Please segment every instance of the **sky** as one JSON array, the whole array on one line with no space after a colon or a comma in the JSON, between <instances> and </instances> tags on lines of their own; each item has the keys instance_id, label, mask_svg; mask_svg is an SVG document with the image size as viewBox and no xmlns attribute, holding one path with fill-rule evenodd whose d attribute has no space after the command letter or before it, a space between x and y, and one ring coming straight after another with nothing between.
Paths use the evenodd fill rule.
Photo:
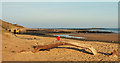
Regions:
<instances>
[{"instance_id":1,"label":"sky","mask_svg":"<svg viewBox=\"0 0 120 63\"><path fill-rule=\"evenodd\" d=\"M3 2L118 2L120 0L0 0Z\"/></svg>"},{"instance_id":2,"label":"sky","mask_svg":"<svg viewBox=\"0 0 120 63\"><path fill-rule=\"evenodd\" d=\"M2 20L12 23L17 24L30 28L70 28L76 28L93 27L99 27L114 28L118 27L118 3L116 2L3 2L2 5Z\"/></svg>"}]
</instances>

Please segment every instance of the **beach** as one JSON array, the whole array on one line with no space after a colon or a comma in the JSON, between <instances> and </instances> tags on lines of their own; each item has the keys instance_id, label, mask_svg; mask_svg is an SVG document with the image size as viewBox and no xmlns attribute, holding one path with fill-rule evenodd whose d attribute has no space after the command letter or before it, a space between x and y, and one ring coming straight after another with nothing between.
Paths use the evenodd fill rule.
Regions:
<instances>
[{"instance_id":1,"label":"beach","mask_svg":"<svg viewBox=\"0 0 120 63\"><path fill-rule=\"evenodd\" d=\"M59 48L54 48L49 50L51 51L40 51L36 53L32 53L29 51L33 50L33 49L32 45L33 47L38 40L40 46L41 45L42 45L54 43L54 41L57 39L53 37L44 37L40 36L26 35L18 35L14 36L14 34L8 33L3 33L2 38L3 36L2 41L2 56L3 54L2 59L4 61L117 61L118 59L118 57L110 55L109 55L114 49L117 50L118 50L118 44L112 43L108 43L93 41L84 41L76 40L61 38L62 41L66 41L70 42L68 41L77 42L83 44L88 44L92 46L94 48L95 48L98 53L97 55L90 55L91 51L90 51L86 49L78 48L70 46L59 46ZM20 53L18 52L22 50L26 50L30 52L22 53ZM36 39L33 38L35 37ZM27 38L32 38L30 39ZM77 49L74 49L75 48Z\"/></svg>"},{"instance_id":2,"label":"beach","mask_svg":"<svg viewBox=\"0 0 120 63\"><path fill-rule=\"evenodd\" d=\"M105 63L102 61L115 62L119 62L120 56L119 58L120 48L119 34L118 17L118 2L105 1L107 2L101 1L96 2L94 1L81 1L81 2L77 0L76 1L68 0L42 0L44 1L38 0L30 0L26 1L20 0L21 1L13 0L8 1L6 0L1 2L1 9L2 7L1 14L2 14L0 18L0 28L1 50L2 61L11 61L11 63L14 63L14 61L18 62L35 61L46 61L44 62L51 61L66 61L70 61L70 63L75 62L87 62L92 61L91 63L94 61L99 61Z\"/></svg>"},{"instance_id":3,"label":"beach","mask_svg":"<svg viewBox=\"0 0 120 63\"><path fill-rule=\"evenodd\" d=\"M35 29L25 28L18 25L17 26L9 23L3 22L2 29L2 61L118 61L118 56L110 54L114 51L112 50L116 50L118 54L118 45L119 45L117 40L117 34L112 33L108 34L102 33L103 34L95 33L94 34L88 33L76 33L75 30L68 30L60 29L62 30L48 29ZM86 37L88 38L84 40L79 39L75 39L63 37L60 38L61 42L69 42L83 44L88 45L96 50L97 54L95 55L94 56L93 52L88 49L79 47L75 47L70 45L63 45L56 47L50 48L50 51L46 50L41 50L35 53L31 52L34 50L34 45L35 47L37 42L38 44L36 45L43 45L41 46L48 45L58 43L58 42L56 38L58 36L52 36L55 35L61 35L72 34L69 32L72 32L73 36L76 34L76 37ZM21 32L21 34L14 34L12 30L10 33L10 29L13 30L17 28L20 28ZM9 29L7 29L5 28L9 27ZM113 41L112 43L109 41ZM117 41L117 42L113 42L116 41ZM26 29L26 33L25 31ZM105 38L107 39L104 39ZM96 41L97 40L99 41Z\"/></svg>"}]
</instances>

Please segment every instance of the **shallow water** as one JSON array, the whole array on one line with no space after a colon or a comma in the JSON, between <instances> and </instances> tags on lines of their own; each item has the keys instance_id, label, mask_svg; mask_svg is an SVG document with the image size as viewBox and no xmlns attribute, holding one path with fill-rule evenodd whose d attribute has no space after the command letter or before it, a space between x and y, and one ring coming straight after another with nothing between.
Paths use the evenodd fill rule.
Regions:
<instances>
[{"instance_id":1,"label":"shallow water","mask_svg":"<svg viewBox=\"0 0 120 63\"><path fill-rule=\"evenodd\" d=\"M80 37L70 36L68 36L72 34L62 35L63 34L59 35L53 35L55 36L59 36L69 38L74 38L81 39L85 39L85 37Z\"/></svg>"}]
</instances>

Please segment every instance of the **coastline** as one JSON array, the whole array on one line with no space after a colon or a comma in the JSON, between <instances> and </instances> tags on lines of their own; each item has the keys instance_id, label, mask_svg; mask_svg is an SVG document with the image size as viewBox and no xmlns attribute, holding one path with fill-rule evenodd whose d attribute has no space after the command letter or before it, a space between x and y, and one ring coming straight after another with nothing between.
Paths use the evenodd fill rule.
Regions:
<instances>
[{"instance_id":1,"label":"coastline","mask_svg":"<svg viewBox=\"0 0 120 63\"><path fill-rule=\"evenodd\" d=\"M91 46L97 50L98 54L96 55L90 55L91 51L87 50L89 49L77 48L73 47L68 45L69 46L60 46L57 48L50 49L50 51L40 51L36 53L26 52L28 53L17 53L22 50L32 51L33 49L32 45L36 45L35 44L38 40L39 44L39 45L43 45L50 44L55 43L53 42L57 39L54 37L47 37L31 35L25 35L17 34L17 36L16 38L13 34L9 33L6 33L1 36L3 36L2 41L3 42L2 47L3 53L2 51L3 59L1 60L6 61L118 61L117 57L115 57L111 55L109 56L110 53L114 50L118 50L118 44L113 43L109 43L94 41L87 41L75 40L63 38L60 39L63 41L68 41L68 42L70 41L78 43L91 45ZM15 38L13 39L9 39L11 38ZM20 39L23 38L25 39ZM9 38L7 38L8 36ZM35 38L37 39L34 39Z\"/></svg>"},{"instance_id":2,"label":"coastline","mask_svg":"<svg viewBox=\"0 0 120 63\"><path fill-rule=\"evenodd\" d=\"M90 50L82 48L75 47L67 45L60 46L56 47L50 49L50 51L38 51L37 53L33 53L30 51L34 50L34 46L36 46L37 41L38 43L38 45L47 45L55 43L57 43L56 38L56 37L52 35L57 34L76 34L76 36L90 37L94 37L90 34L93 34L94 36L95 37L100 34L106 35L107 34L110 36L109 39L114 39L110 37L114 37L114 33L78 33L76 31L78 30L67 30L61 29L57 30L53 29L35 29L25 28L21 28L21 26L17 26L9 23L3 22L2 29L2 61L118 61L118 57L113 55L111 55L111 51L112 53L114 49L115 50L117 51L119 49L118 46L120 44L113 42L113 43L106 41L108 42L93 40L94 41L79 39L74 39L74 40L70 38L65 38L61 37L61 41L73 42L77 43L90 45L92 47L96 50L98 54L96 55L92 55ZM19 34L14 34L14 29L20 29L21 33ZM27 52L19 53L21 52L19 51L29 51ZM12 30L11 32L9 31L10 29ZM93 38L93 39L97 39L98 38ZM105 37L101 38L104 39ZM117 37L116 35L115 39ZM9 26L9 30L8 28Z\"/></svg>"}]
</instances>

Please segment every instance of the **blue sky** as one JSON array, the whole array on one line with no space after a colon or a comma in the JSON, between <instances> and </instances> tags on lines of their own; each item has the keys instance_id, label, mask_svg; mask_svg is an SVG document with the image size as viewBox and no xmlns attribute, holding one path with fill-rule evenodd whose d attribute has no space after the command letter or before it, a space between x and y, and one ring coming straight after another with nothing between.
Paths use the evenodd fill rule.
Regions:
<instances>
[{"instance_id":1,"label":"blue sky","mask_svg":"<svg viewBox=\"0 0 120 63\"><path fill-rule=\"evenodd\" d=\"M48 28L53 28L60 27L58 28L69 27L81 27L79 28L86 27L110 27L114 28L118 27L118 3L116 2L5 2L3 3L2 4L2 19L8 22L12 23L16 23L20 25L22 25L26 27L33 28L41 28L46 27L44 28L50 27Z\"/></svg>"},{"instance_id":2,"label":"blue sky","mask_svg":"<svg viewBox=\"0 0 120 63\"><path fill-rule=\"evenodd\" d=\"M3 2L118 2L120 0L0 0Z\"/></svg>"}]
</instances>

